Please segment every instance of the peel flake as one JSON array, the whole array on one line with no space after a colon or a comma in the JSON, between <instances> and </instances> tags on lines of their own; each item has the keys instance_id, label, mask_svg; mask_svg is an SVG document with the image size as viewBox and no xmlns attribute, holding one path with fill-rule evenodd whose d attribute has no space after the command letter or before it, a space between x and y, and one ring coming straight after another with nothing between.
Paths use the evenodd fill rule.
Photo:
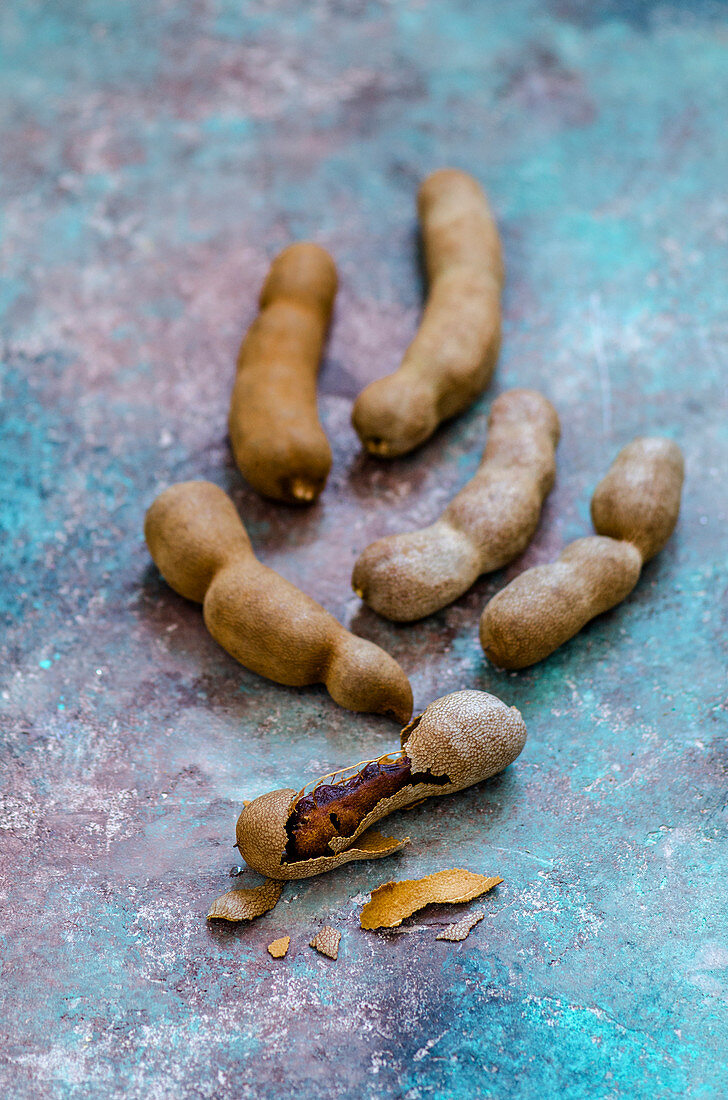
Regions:
<instances>
[{"instance_id":1,"label":"peel flake","mask_svg":"<svg viewBox=\"0 0 728 1100\"><path fill-rule=\"evenodd\" d=\"M397 838L386 836L374 829L369 829L359 837L357 841L346 851L349 852L355 851L363 853L365 857L377 858L396 853L410 843L410 837Z\"/></svg>"},{"instance_id":2,"label":"peel flake","mask_svg":"<svg viewBox=\"0 0 728 1100\"><path fill-rule=\"evenodd\" d=\"M436 940L443 940L451 942L459 942L467 938L471 930L484 918L485 914L483 910L478 910L473 913L465 916L458 921L451 924L436 936Z\"/></svg>"},{"instance_id":3,"label":"peel flake","mask_svg":"<svg viewBox=\"0 0 728 1100\"><path fill-rule=\"evenodd\" d=\"M270 955L274 958L281 958L285 957L288 951L290 943L290 936L284 936L273 941L268 945L267 950Z\"/></svg>"},{"instance_id":4,"label":"peel flake","mask_svg":"<svg viewBox=\"0 0 728 1100\"><path fill-rule=\"evenodd\" d=\"M334 960L338 958L338 950L341 937L341 933L330 926L323 926L317 935L310 942L310 946L314 948L320 953Z\"/></svg>"},{"instance_id":5,"label":"peel flake","mask_svg":"<svg viewBox=\"0 0 728 1100\"><path fill-rule=\"evenodd\" d=\"M283 882L268 879L262 885L252 888L231 890L218 897L213 903L206 919L221 919L233 922L244 920L251 920L260 916L275 907L280 897L283 886Z\"/></svg>"},{"instance_id":6,"label":"peel flake","mask_svg":"<svg viewBox=\"0 0 728 1100\"><path fill-rule=\"evenodd\" d=\"M370 900L363 908L360 920L363 929L392 928L401 924L403 920L428 904L439 903L462 903L484 894L502 881L501 877L488 877L462 869L446 869L420 879L393 881L384 884L373 891Z\"/></svg>"}]
</instances>

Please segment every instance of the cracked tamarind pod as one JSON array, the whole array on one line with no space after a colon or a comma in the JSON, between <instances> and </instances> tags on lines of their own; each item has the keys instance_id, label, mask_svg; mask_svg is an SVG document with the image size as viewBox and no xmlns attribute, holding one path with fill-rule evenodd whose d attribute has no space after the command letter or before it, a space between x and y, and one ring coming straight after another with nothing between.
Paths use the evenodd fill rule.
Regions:
<instances>
[{"instance_id":1,"label":"cracked tamarind pod","mask_svg":"<svg viewBox=\"0 0 728 1100\"><path fill-rule=\"evenodd\" d=\"M500 345L501 310L500 301L504 273L498 232L485 195L475 178L458 169L442 169L425 178L418 193L418 206L429 286L429 293L420 326L395 373L371 383L356 399L351 420L365 448L378 457L393 457L407 453L429 438L441 422L465 410L486 388L494 371Z\"/></svg>"},{"instance_id":2,"label":"cracked tamarind pod","mask_svg":"<svg viewBox=\"0 0 728 1100\"><path fill-rule=\"evenodd\" d=\"M494 596L484 609L480 623L480 641L487 656L498 668L520 669L540 661L581 630L589 620L619 604L632 591L639 578L643 564L663 548L673 531L678 518L684 470L683 456L677 444L665 438L637 438L622 449L593 495L591 510L597 535L580 539L569 545L555 562L527 570Z\"/></svg>"},{"instance_id":3,"label":"cracked tamarind pod","mask_svg":"<svg viewBox=\"0 0 728 1100\"><path fill-rule=\"evenodd\" d=\"M182 596L202 604L205 624L215 640L245 667L282 684L300 686L323 682L334 700L347 709L390 715L400 721L408 721L412 711L412 689L404 672L392 657L376 645L347 631L326 610L295 586L256 559L247 534L233 504L222 489L209 482L194 481L173 485L154 500L145 517L145 536L151 555L168 584Z\"/></svg>"},{"instance_id":4,"label":"cracked tamarind pod","mask_svg":"<svg viewBox=\"0 0 728 1100\"><path fill-rule=\"evenodd\" d=\"M455 601L483 574L501 568L524 551L537 529L543 502L553 485L555 474L555 451L560 435L559 418L552 404L535 390L515 389L500 395L493 404L489 419L487 444L477 473L455 497L437 522L421 530L381 538L366 548L355 563L352 579L353 590L376 612L395 621L411 621L429 615Z\"/></svg>"},{"instance_id":5,"label":"cracked tamarind pod","mask_svg":"<svg viewBox=\"0 0 728 1100\"><path fill-rule=\"evenodd\" d=\"M244 805L237 824L237 845L244 860L255 870L273 879L300 879L328 871L351 861L384 857L399 850L409 841L382 836L369 828L389 814L435 795L454 793L497 774L515 760L525 744L527 730L519 711L486 692L471 690L452 693L433 702L401 732L401 751L334 772L317 780L310 792L289 788L272 791Z\"/></svg>"},{"instance_id":6,"label":"cracked tamarind pod","mask_svg":"<svg viewBox=\"0 0 728 1100\"><path fill-rule=\"evenodd\" d=\"M315 500L323 490L332 464L331 449L318 417L316 394L317 373L338 283L334 261L324 249L310 242L298 242L283 250L273 261L260 296L260 312L246 334L238 354L236 378L232 394L229 418L229 433L236 462L245 479L262 495L288 503L307 504Z\"/></svg>"}]
</instances>

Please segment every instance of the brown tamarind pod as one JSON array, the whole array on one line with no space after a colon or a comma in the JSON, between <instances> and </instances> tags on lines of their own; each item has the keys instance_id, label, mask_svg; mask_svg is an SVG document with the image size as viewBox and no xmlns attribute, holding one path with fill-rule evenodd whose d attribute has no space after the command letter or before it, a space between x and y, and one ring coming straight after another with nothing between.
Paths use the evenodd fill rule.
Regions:
<instances>
[{"instance_id":1,"label":"brown tamarind pod","mask_svg":"<svg viewBox=\"0 0 728 1100\"><path fill-rule=\"evenodd\" d=\"M622 449L593 495L592 516L598 535L579 539L566 548L556 562L526 570L492 598L483 611L480 623L480 641L487 656L498 668L521 669L542 660L581 630L589 620L619 604L636 586L643 564L664 546L677 523L683 478L683 457L676 443L662 438L638 438Z\"/></svg>"},{"instance_id":2,"label":"brown tamarind pod","mask_svg":"<svg viewBox=\"0 0 728 1100\"><path fill-rule=\"evenodd\" d=\"M522 750L527 731L519 711L487 693L473 690L456 692L434 701L402 731L400 752L357 764L316 780L311 791L288 788L267 793L244 805L237 824L237 845L245 861L258 872L274 879L300 879L328 871L354 860L379 858L397 851L406 843L366 830L391 813L435 795L450 794L495 775L513 762Z\"/></svg>"},{"instance_id":3,"label":"brown tamarind pod","mask_svg":"<svg viewBox=\"0 0 728 1100\"><path fill-rule=\"evenodd\" d=\"M463 411L484 391L494 371L500 345L501 319L500 299L504 275L500 242L489 204L478 182L467 173L456 169L442 169L425 178L418 193L418 206L429 286L427 301L419 329L405 353L400 367L393 373L368 385L356 400L351 420L364 446L375 456L392 457L407 453L429 438L441 422Z\"/></svg>"},{"instance_id":4,"label":"brown tamarind pod","mask_svg":"<svg viewBox=\"0 0 728 1100\"><path fill-rule=\"evenodd\" d=\"M260 295L260 313L247 332L239 351L229 416L229 433L236 462L245 479L262 495L288 503L307 504L315 500L324 488L332 463L331 449L318 417L316 393L317 373L337 287L335 263L325 250L312 242L300 242L287 247L274 259Z\"/></svg>"},{"instance_id":5,"label":"brown tamarind pod","mask_svg":"<svg viewBox=\"0 0 728 1100\"><path fill-rule=\"evenodd\" d=\"M674 441L659 437L638 437L620 451L607 474L595 490L591 504L591 512L594 528L599 534L632 543L640 552L643 562L650 560L663 548L672 534L678 519L684 473L684 460L680 448Z\"/></svg>"},{"instance_id":6,"label":"brown tamarind pod","mask_svg":"<svg viewBox=\"0 0 728 1100\"><path fill-rule=\"evenodd\" d=\"M578 632L594 617L616 606L632 591L640 575L642 559L632 544L598 536L590 536L572 542L555 562L526 570L492 598L486 606L480 621L480 640L486 655L498 667L509 669L523 668L542 660Z\"/></svg>"},{"instance_id":7,"label":"brown tamarind pod","mask_svg":"<svg viewBox=\"0 0 728 1100\"><path fill-rule=\"evenodd\" d=\"M465 592L481 574L501 568L524 551L537 529L543 501L552 488L555 475L555 450L561 433L557 412L547 399L534 390L516 389L503 393L493 404L489 418L487 444L477 473L453 499L437 522L421 530L382 538L365 548L355 564L351 583L356 593L379 614L396 621L411 621L430 614L450 604Z\"/></svg>"},{"instance_id":8,"label":"brown tamarind pod","mask_svg":"<svg viewBox=\"0 0 728 1100\"><path fill-rule=\"evenodd\" d=\"M300 686L323 682L336 702L351 710L388 714L401 721L409 720L412 709L412 689L404 672L392 657L376 645L349 632L309 596L256 559L247 534L231 500L221 489L209 482L193 481L172 486L155 499L146 515L145 536L151 555L167 582L182 596L203 604L204 623L216 641L248 669L285 685Z\"/></svg>"}]
</instances>

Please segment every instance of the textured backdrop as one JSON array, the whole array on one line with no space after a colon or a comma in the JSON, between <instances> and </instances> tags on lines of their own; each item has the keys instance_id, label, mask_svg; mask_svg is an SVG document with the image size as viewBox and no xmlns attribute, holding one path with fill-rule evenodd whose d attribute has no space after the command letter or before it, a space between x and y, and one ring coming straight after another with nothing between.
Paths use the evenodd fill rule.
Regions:
<instances>
[{"instance_id":1,"label":"textured backdrop","mask_svg":"<svg viewBox=\"0 0 728 1100\"><path fill-rule=\"evenodd\" d=\"M712 1098L728 1093L727 783L725 650L728 289L728 6L704 1L673 8L646 0L432 0L249 0L4 0L0 12L2 131L2 396L0 585L3 755L1 1085L8 1096L167 1098L329 1097ZM231 846L240 800L395 746L396 726L338 709L321 689L286 690L241 669L207 635L198 609L174 595L151 566L142 538L143 510L168 483L208 477L232 493L260 555L356 630L391 650L412 677L417 707L461 686L489 689L522 709L531 733L523 756L502 778L391 819L391 830L414 841L402 855L287 887L278 908L251 926L207 926L208 903L230 886L256 883ZM474 171L489 192L502 230L508 271L503 354L492 391L415 455L387 466L363 457L349 422L352 398L366 382L393 369L416 325L422 297L413 196L423 174L448 163ZM398 628L362 608L348 585L354 557L375 536L428 522L477 466L492 396L513 384L542 388L563 417L557 481L536 539L524 557L430 620ZM626 602L532 671L502 675L485 663L476 637L479 610L504 581L589 531L589 495L621 444L648 431L674 436L686 450L687 476L679 530ZM225 424L235 353L270 258L285 243L308 236L324 244L338 261L342 287L321 382L323 416L336 466L320 504L304 512L261 502L231 464ZM360 932L357 913L369 890L389 878L418 876L449 865L502 875L505 883L483 900L487 918L458 946L434 940L456 909L428 909L396 936ZM344 932L337 964L306 946L323 921ZM265 946L282 933L293 937L289 958L273 962Z\"/></svg>"}]
</instances>

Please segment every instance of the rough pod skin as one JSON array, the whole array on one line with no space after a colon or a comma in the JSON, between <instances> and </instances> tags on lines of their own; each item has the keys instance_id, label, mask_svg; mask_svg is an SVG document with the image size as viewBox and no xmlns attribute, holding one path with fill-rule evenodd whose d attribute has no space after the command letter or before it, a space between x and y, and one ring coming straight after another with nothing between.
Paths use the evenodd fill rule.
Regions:
<instances>
[{"instance_id":1,"label":"rough pod skin","mask_svg":"<svg viewBox=\"0 0 728 1100\"><path fill-rule=\"evenodd\" d=\"M285 249L274 259L260 296L260 312L247 333L240 348L229 416L229 432L237 465L248 482L263 495L288 503L307 504L316 499L325 485L332 463L331 449L318 417L316 395L317 373L337 287L337 272L331 256L316 244L301 241Z\"/></svg>"},{"instance_id":2,"label":"rough pod skin","mask_svg":"<svg viewBox=\"0 0 728 1100\"><path fill-rule=\"evenodd\" d=\"M441 169L425 179L419 190L418 205L429 286L428 296L420 327L396 372L367 386L355 402L351 420L365 447L375 456L391 457L407 453L428 439L442 421L464 411L486 388L494 370L500 345L500 298L504 275L498 232L482 188L472 176L456 169Z\"/></svg>"},{"instance_id":3,"label":"rough pod skin","mask_svg":"<svg viewBox=\"0 0 728 1100\"><path fill-rule=\"evenodd\" d=\"M282 684L298 686L323 682L334 700L348 709L386 714L406 722L412 712L412 693L408 679L394 659L376 645L348 632L319 604L255 558L250 541L231 500L220 488L208 482L194 481L174 485L161 494L148 509L144 532L152 557L166 580L180 595L203 604L204 622L214 638L245 667Z\"/></svg>"},{"instance_id":4,"label":"rough pod skin","mask_svg":"<svg viewBox=\"0 0 728 1100\"><path fill-rule=\"evenodd\" d=\"M598 535L580 539L568 546L556 562L526 570L487 603L480 621L480 640L487 657L500 668L519 669L540 661L581 630L589 620L619 604L635 587L644 563L661 550L673 532L678 517L683 477L683 456L677 444L664 438L638 438L622 449L592 498L592 519Z\"/></svg>"},{"instance_id":5,"label":"rough pod skin","mask_svg":"<svg viewBox=\"0 0 728 1100\"><path fill-rule=\"evenodd\" d=\"M561 433L556 410L545 397L533 390L515 389L498 396L491 409L487 443L478 472L455 497L437 522L421 530L383 538L365 548L355 564L351 585L360 597L379 614L396 621L412 621L442 609L463 594L481 574L501 568L524 551L536 531L544 499L553 486L555 474L555 450Z\"/></svg>"},{"instance_id":6,"label":"rough pod skin","mask_svg":"<svg viewBox=\"0 0 728 1100\"><path fill-rule=\"evenodd\" d=\"M366 845L366 830L392 812L434 795L453 793L495 775L509 765L520 753L526 741L526 727L518 710L481 691L459 691L437 700L402 730L400 753L360 764L336 781L328 776L318 781L310 795L291 788L272 791L245 805L237 823L237 843L244 860L259 873L274 879L300 879L328 871L354 860L381 857L399 849L404 842L393 841L388 845ZM310 835L318 830L325 841L311 858L297 858L296 847L315 852ZM390 792L374 801L370 791L380 783L389 783ZM381 775L388 769L394 778Z\"/></svg>"}]
</instances>

